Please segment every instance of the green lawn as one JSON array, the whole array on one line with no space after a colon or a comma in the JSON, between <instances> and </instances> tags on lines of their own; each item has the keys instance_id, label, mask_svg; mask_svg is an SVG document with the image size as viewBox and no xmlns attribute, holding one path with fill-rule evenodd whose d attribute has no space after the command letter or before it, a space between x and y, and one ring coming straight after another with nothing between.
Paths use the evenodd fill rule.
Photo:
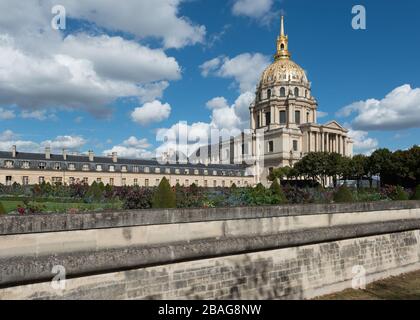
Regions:
<instances>
[{"instance_id":1,"label":"green lawn","mask_svg":"<svg viewBox=\"0 0 420 320\"><path fill-rule=\"evenodd\" d=\"M46 202L41 204L45 207L45 212L61 212L65 213L68 209L75 208L81 211L93 211L101 209L105 210L108 209L121 209L121 203L93 203L89 204L83 203L66 203L50 202ZM19 201L13 201L3 200L1 202L5 208L6 212L11 212L17 210L18 205L23 206L23 202Z\"/></svg>"}]
</instances>

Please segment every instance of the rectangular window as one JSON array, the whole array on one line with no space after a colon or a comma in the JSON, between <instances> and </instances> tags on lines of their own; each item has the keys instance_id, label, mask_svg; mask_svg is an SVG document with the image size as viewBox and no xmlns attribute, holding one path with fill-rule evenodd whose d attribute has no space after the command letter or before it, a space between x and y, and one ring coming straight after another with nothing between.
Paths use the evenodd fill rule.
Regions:
<instances>
[{"instance_id":1,"label":"rectangular window","mask_svg":"<svg viewBox=\"0 0 420 320\"><path fill-rule=\"evenodd\" d=\"M102 181L102 179L101 178L97 178L96 181L97 183L101 183Z\"/></svg>"},{"instance_id":2,"label":"rectangular window","mask_svg":"<svg viewBox=\"0 0 420 320\"><path fill-rule=\"evenodd\" d=\"M170 168L166 168L165 171L166 174L170 174L171 173L171 169Z\"/></svg>"},{"instance_id":3,"label":"rectangular window","mask_svg":"<svg viewBox=\"0 0 420 320\"><path fill-rule=\"evenodd\" d=\"M213 187L216 188L217 186L217 182L215 179L213 182Z\"/></svg>"},{"instance_id":4,"label":"rectangular window","mask_svg":"<svg viewBox=\"0 0 420 320\"><path fill-rule=\"evenodd\" d=\"M60 177L53 177L52 179L52 183L58 185L58 184L62 184L62 178Z\"/></svg>"},{"instance_id":5,"label":"rectangular window","mask_svg":"<svg viewBox=\"0 0 420 320\"><path fill-rule=\"evenodd\" d=\"M145 173L149 173L150 172L150 168L149 167L145 167L144 170Z\"/></svg>"},{"instance_id":6,"label":"rectangular window","mask_svg":"<svg viewBox=\"0 0 420 320\"><path fill-rule=\"evenodd\" d=\"M180 182L180 180L178 179L176 179L176 184L179 184Z\"/></svg>"},{"instance_id":7,"label":"rectangular window","mask_svg":"<svg viewBox=\"0 0 420 320\"><path fill-rule=\"evenodd\" d=\"M110 186L114 186L114 178L110 178L109 182Z\"/></svg>"},{"instance_id":8,"label":"rectangular window","mask_svg":"<svg viewBox=\"0 0 420 320\"><path fill-rule=\"evenodd\" d=\"M145 187L149 187L149 179L145 179Z\"/></svg>"},{"instance_id":9,"label":"rectangular window","mask_svg":"<svg viewBox=\"0 0 420 320\"><path fill-rule=\"evenodd\" d=\"M126 184L126 178L122 178L122 186L126 186L127 182Z\"/></svg>"},{"instance_id":10,"label":"rectangular window","mask_svg":"<svg viewBox=\"0 0 420 320\"><path fill-rule=\"evenodd\" d=\"M161 171L161 169L159 168L155 168L155 173L160 173Z\"/></svg>"},{"instance_id":11,"label":"rectangular window","mask_svg":"<svg viewBox=\"0 0 420 320\"><path fill-rule=\"evenodd\" d=\"M89 171L90 170L90 166L88 164L84 164L82 168L83 171Z\"/></svg>"},{"instance_id":12,"label":"rectangular window","mask_svg":"<svg viewBox=\"0 0 420 320\"><path fill-rule=\"evenodd\" d=\"M158 179L156 179L156 186L159 186L160 182L160 180Z\"/></svg>"},{"instance_id":13,"label":"rectangular window","mask_svg":"<svg viewBox=\"0 0 420 320\"><path fill-rule=\"evenodd\" d=\"M268 152L270 153L274 152L274 143L273 141L269 141L268 144Z\"/></svg>"},{"instance_id":14,"label":"rectangular window","mask_svg":"<svg viewBox=\"0 0 420 320\"><path fill-rule=\"evenodd\" d=\"M270 125L271 123L271 112L266 112L265 114L265 118L266 126Z\"/></svg>"},{"instance_id":15,"label":"rectangular window","mask_svg":"<svg viewBox=\"0 0 420 320\"><path fill-rule=\"evenodd\" d=\"M134 180L134 185L137 186L138 186L138 180L136 177Z\"/></svg>"},{"instance_id":16,"label":"rectangular window","mask_svg":"<svg viewBox=\"0 0 420 320\"><path fill-rule=\"evenodd\" d=\"M223 180L222 183L222 187L225 187L225 180Z\"/></svg>"},{"instance_id":17,"label":"rectangular window","mask_svg":"<svg viewBox=\"0 0 420 320\"><path fill-rule=\"evenodd\" d=\"M280 111L280 124L284 125L285 124L287 123L286 112L287 111Z\"/></svg>"},{"instance_id":18,"label":"rectangular window","mask_svg":"<svg viewBox=\"0 0 420 320\"><path fill-rule=\"evenodd\" d=\"M260 117L258 114L257 119L256 127L259 128L261 127L261 122Z\"/></svg>"},{"instance_id":19,"label":"rectangular window","mask_svg":"<svg viewBox=\"0 0 420 320\"><path fill-rule=\"evenodd\" d=\"M115 172L115 166L114 165L110 165L109 167L109 171L111 172Z\"/></svg>"},{"instance_id":20,"label":"rectangular window","mask_svg":"<svg viewBox=\"0 0 420 320\"><path fill-rule=\"evenodd\" d=\"M197 175L199 174L199 170L194 170L194 174Z\"/></svg>"},{"instance_id":21,"label":"rectangular window","mask_svg":"<svg viewBox=\"0 0 420 320\"><path fill-rule=\"evenodd\" d=\"M185 181L185 186L189 186L189 181L187 178Z\"/></svg>"},{"instance_id":22,"label":"rectangular window","mask_svg":"<svg viewBox=\"0 0 420 320\"><path fill-rule=\"evenodd\" d=\"M175 169L175 172L176 174L180 174L180 170L179 169Z\"/></svg>"},{"instance_id":23,"label":"rectangular window","mask_svg":"<svg viewBox=\"0 0 420 320\"><path fill-rule=\"evenodd\" d=\"M26 186L27 185L29 184L29 177L27 176L23 176L22 180L22 184Z\"/></svg>"},{"instance_id":24,"label":"rectangular window","mask_svg":"<svg viewBox=\"0 0 420 320\"><path fill-rule=\"evenodd\" d=\"M9 186L12 184L12 176L6 176L6 185Z\"/></svg>"},{"instance_id":25,"label":"rectangular window","mask_svg":"<svg viewBox=\"0 0 420 320\"><path fill-rule=\"evenodd\" d=\"M30 164L29 161L24 161L22 165L22 168L25 169L29 169L30 168Z\"/></svg>"},{"instance_id":26,"label":"rectangular window","mask_svg":"<svg viewBox=\"0 0 420 320\"><path fill-rule=\"evenodd\" d=\"M75 178L74 177L70 177L69 180L69 184L72 185L75 183Z\"/></svg>"},{"instance_id":27,"label":"rectangular window","mask_svg":"<svg viewBox=\"0 0 420 320\"><path fill-rule=\"evenodd\" d=\"M295 111L295 123L297 124L301 124L301 115L300 111Z\"/></svg>"},{"instance_id":28,"label":"rectangular window","mask_svg":"<svg viewBox=\"0 0 420 320\"><path fill-rule=\"evenodd\" d=\"M298 141L297 140L293 140L293 151L297 152L298 150Z\"/></svg>"},{"instance_id":29,"label":"rectangular window","mask_svg":"<svg viewBox=\"0 0 420 320\"><path fill-rule=\"evenodd\" d=\"M206 180L204 180L204 187L207 188L208 186L208 181Z\"/></svg>"},{"instance_id":30,"label":"rectangular window","mask_svg":"<svg viewBox=\"0 0 420 320\"><path fill-rule=\"evenodd\" d=\"M122 166L121 167L121 171L123 172L127 172L127 167L128 166L124 165Z\"/></svg>"},{"instance_id":31,"label":"rectangular window","mask_svg":"<svg viewBox=\"0 0 420 320\"><path fill-rule=\"evenodd\" d=\"M96 165L96 170L98 171L102 171L102 165Z\"/></svg>"},{"instance_id":32,"label":"rectangular window","mask_svg":"<svg viewBox=\"0 0 420 320\"><path fill-rule=\"evenodd\" d=\"M89 180L88 177L84 177L83 179L83 183L85 184L89 184Z\"/></svg>"},{"instance_id":33,"label":"rectangular window","mask_svg":"<svg viewBox=\"0 0 420 320\"><path fill-rule=\"evenodd\" d=\"M40 162L38 166L40 168L38 169L45 170L46 168L46 163L44 162Z\"/></svg>"},{"instance_id":34,"label":"rectangular window","mask_svg":"<svg viewBox=\"0 0 420 320\"><path fill-rule=\"evenodd\" d=\"M198 186L199 186L199 181L197 180L195 180L195 185Z\"/></svg>"}]
</instances>

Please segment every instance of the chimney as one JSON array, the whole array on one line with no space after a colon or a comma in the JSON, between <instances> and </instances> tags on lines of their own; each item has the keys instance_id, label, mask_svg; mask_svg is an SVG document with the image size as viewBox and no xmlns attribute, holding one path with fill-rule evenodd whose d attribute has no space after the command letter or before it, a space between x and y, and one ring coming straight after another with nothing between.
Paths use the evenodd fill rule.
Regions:
<instances>
[{"instance_id":1,"label":"chimney","mask_svg":"<svg viewBox=\"0 0 420 320\"><path fill-rule=\"evenodd\" d=\"M47 159L51 159L51 149L50 147L46 147L45 150L45 158Z\"/></svg>"},{"instance_id":2,"label":"chimney","mask_svg":"<svg viewBox=\"0 0 420 320\"><path fill-rule=\"evenodd\" d=\"M12 148L12 157L15 158L16 158L17 153L17 149L16 145L13 145Z\"/></svg>"},{"instance_id":3,"label":"chimney","mask_svg":"<svg viewBox=\"0 0 420 320\"><path fill-rule=\"evenodd\" d=\"M89 161L92 162L94 161L94 152L90 150L88 154L89 154Z\"/></svg>"},{"instance_id":4,"label":"chimney","mask_svg":"<svg viewBox=\"0 0 420 320\"><path fill-rule=\"evenodd\" d=\"M63 149L62 152L63 158L65 162L67 159L67 153L66 149Z\"/></svg>"},{"instance_id":5,"label":"chimney","mask_svg":"<svg viewBox=\"0 0 420 320\"><path fill-rule=\"evenodd\" d=\"M119 162L118 161L117 152L112 152L112 161L115 163Z\"/></svg>"}]
</instances>

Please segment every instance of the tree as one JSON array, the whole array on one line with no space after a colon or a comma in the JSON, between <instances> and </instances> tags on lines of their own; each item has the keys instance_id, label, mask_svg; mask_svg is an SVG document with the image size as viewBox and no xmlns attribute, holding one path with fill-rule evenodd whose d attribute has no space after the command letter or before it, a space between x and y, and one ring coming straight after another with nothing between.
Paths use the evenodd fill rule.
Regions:
<instances>
[{"instance_id":1,"label":"tree","mask_svg":"<svg viewBox=\"0 0 420 320\"><path fill-rule=\"evenodd\" d=\"M287 200L279 183L277 179L275 179L271 185L270 188L270 190L273 196L275 196L275 204L278 204L285 203Z\"/></svg>"},{"instance_id":2,"label":"tree","mask_svg":"<svg viewBox=\"0 0 420 320\"><path fill-rule=\"evenodd\" d=\"M327 161L326 166L324 169L326 176L334 178L333 179L333 183L335 188L337 185L337 177L343 177L345 172L344 167L344 165L343 156L337 153L329 153L327 157L326 158Z\"/></svg>"},{"instance_id":3,"label":"tree","mask_svg":"<svg viewBox=\"0 0 420 320\"><path fill-rule=\"evenodd\" d=\"M367 168L368 161L368 157L364 155L355 155L350 161L348 169L349 178L354 178L357 182L357 187L360 188L360 181L365 177L368 175Z\"/></svg>"},{"instance_id":4,"label":"tree","mask_svg":"<svg viewBox=\"0 0 420 320\"><path fill-rule=\"evenodd\" d=\"M168 181L165 176L161 181L153 196L152 204L153 208L175 208L176 206L176 195L174 191L172 189Z\"/></svg>"},{"instance_id":5,"label":"tree","mask_svg":"<svg viewBox=\"0 0 420 320\"><path fill-rule=\"evenodd\" d=\"M370 180L374 176L380 176L381 182L381 186L387 185L387 174L389 174L392 169L392 153L387 149L379 149L372 153L369 159L369 168Z\"/></svg>"},{"instance_id":6,"label":"tree","mask_svg":"<svg viewBox=\"0 0 420 320\"><path fill-rule=\"evenodd\" d=\"M416 188L412 199L415 200L420 200L420 183Z\"/></svg>"},{"instance_id":7,"label":"tree","mask_svg":"<svg viewBox=\"0 0 420 320\"><path fill-rule=\"evenodd\" d=\"M272 171L268 177L269 182L270 181L273 181L277 179L281 181L286 177L288 178L290 174L291 170L291 168L287 166L286 167L276 168Z\"/></svg>"}]
</instances>

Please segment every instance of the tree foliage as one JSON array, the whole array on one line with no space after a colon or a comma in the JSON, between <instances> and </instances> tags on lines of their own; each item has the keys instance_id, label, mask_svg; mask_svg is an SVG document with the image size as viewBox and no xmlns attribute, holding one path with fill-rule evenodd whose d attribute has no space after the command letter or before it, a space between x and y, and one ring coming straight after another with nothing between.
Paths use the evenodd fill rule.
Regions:
<instances>
[{"instance_id":1,"label":"tree foliage","mask_svg":"<svg viewBox=\"0 0 420 320\"><path fill-rule=\"evenodd\" d=\"M154 194L152 202L153 208L176 208L176 196L170 185L168 180L164 177L161 181L159 185Z\"/></svg>"}]
</instances>

